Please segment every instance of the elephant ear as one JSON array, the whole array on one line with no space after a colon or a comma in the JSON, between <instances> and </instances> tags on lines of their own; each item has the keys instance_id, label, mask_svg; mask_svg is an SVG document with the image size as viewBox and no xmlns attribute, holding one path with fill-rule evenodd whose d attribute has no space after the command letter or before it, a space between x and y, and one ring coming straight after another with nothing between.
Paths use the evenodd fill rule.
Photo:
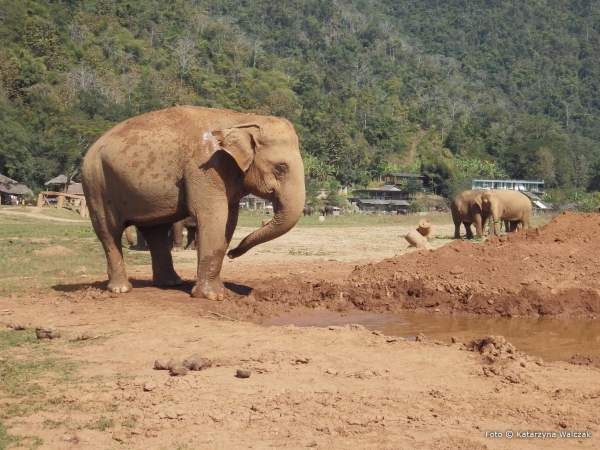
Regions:
<instances>
[{"instance_id":1,"label":"elephant ear","mask_svg":"<svg viewBox=\"0 0 600 450\"><path fill-rule=\"evenodd\" d=\"M230 154L235 160L242 171L246 173L254 160L257 143L255 136L260 130L259 125L249 124L245 124L221 130L212 131L212 134L217 141L220 148Z\"/></svg>"},{"instance_id":2,"label":"elephant ear","mask_svg":"<svg viewBox=\"0 0 600 450\"><path fill-rule=\"evenodd\" d=\"M483 196L479 195L475 197L475 202L478 206L480 210L483 210L482 205L482 197Z\"/></svg>"}]
</instances>

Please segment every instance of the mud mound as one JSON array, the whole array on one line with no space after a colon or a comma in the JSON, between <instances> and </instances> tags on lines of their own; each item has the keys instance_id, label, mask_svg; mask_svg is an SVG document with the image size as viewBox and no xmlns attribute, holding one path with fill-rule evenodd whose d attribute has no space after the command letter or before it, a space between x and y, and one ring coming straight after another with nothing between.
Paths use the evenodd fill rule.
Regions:
<instances>
[{"instance_id":1,"label":"mud mound","mask_svg":"<svg viewBox=\"0 0 600 450\"><path fill-rule=\"evenodd\" d=\"M51 256L64 255L73 253L73 251L65 247L60 245L48 247L38 250L34 250L32 253L36 255L43 256Z\"/></svg>"},{"instance_id":2,"label":"mud mound","mask_svg":"<svg viewBox=\"0 0 600 450\"><path fill-rule=\"evenodd\" d=\"M537 315L595 317L600 311L600 215L565 212L555 218L546 226L489 238L484 243L454 241L436 250L424 250L372 264L357 266L345 283L298 283L290 279L273 281L255 287L254 296L257 300L282 303L288 306L324 307L338 312L356 308L369 311L425 310L442 313L469 313L508 316Z\"/></svg>"},{"instance_id":3,"label":"mud mound","mask_svg":"<svg viewBox=\"0 0 600 450\"><path fill-rule=\"evenodd\" d=\"M575 365L579 365L595 367L600 369L600 357L591 357L579 355L574 355L567 361L570 363Z\"/></svg>"}]
</instances>

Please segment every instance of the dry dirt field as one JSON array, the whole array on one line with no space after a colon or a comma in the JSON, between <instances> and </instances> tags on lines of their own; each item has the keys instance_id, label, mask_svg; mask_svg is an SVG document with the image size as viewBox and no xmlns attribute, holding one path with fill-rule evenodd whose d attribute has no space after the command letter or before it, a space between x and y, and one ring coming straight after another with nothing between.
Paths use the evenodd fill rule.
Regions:
<instances>
[{"instance_id":1,"label":"dry dirt field","mask_svg":"<svg viewBox=\"0 0 600 450\"><path fill-rule=\"evenodd\" d=\"M70 233L28 240L26 258L11 257L24 271L38 259L61 254L66 264L89 252L87 270L78 267L46 275L57 279L49 289L34 287L23 292L0 290L0 316L5 324L23 324L25 331L0 331L0 449L19 445L27 448L70 449L313 448L342 449L555 449L600 447L600 365L597 358L580 356L569 361L548 362L523 353L502 338L482 335L475 342L440 342L423 335L413 341L368 330L357 324L324 327L266 326L261 324L276 315L296 311L375 312L422 311L437 315L476 314L484 316L559 316L591 321L600 313L600 215L567 214L556 217L550 224L519 233L490 238L483 244L449 240L454 230L447 216L432 217L438 236L431 251L410 249L402 237L414 227L409 220L383 226L298 226L282 238L256 248L241 258L224 263L222 277L231 293L225 302L200 301L188 297L194 278L195 254L187 251L175 254L176 268L186 283L179 289L152 288L147 257L131 251L127 255L134 291L120 296L101 291L107 277L90 269L100 249L89 236L70 244ZM195 353L210 360L213 366L178 377L154 368L156 360L181 362ZM37 340L34 327L53 326L61 331L61 338ZM0 246L15 245L28 239L11 235L0 240ZM241 226L234 236L234 245L251 230ZM236 378L238 368L252 371L249 378ZM0 281L0 286L14 286L15 276ZM560 435L571 432L590 432L590 437ZM72 340L87 330L93 339ZM523 437L525 432L549 433L541 437ZM502 433L502 437L490 437L488 432ZM84 234L86 223L76 225Z\"/></svg>"}]
</instances>

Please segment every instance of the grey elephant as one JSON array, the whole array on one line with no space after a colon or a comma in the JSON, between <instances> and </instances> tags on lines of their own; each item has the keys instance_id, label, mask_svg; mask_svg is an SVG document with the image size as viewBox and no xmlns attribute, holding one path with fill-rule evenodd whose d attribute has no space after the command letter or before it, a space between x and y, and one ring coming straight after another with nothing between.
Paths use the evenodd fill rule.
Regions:
<instances>
[{"instance_id":1,"label":"grey elephant","mask_svg":"<svg viewBox=\"0 0 600 450\"><path fill-rule=\"evenodd\" d=\"M464 224L467 239L473 239L473 233L470 225L475 224L476 237L481 238L483 235L483 230L489 213L484 211L481 207L481 195L483 191L473 190L467 190L456 195L452 201L450 207L455 228L454 239L460 239L460 225Z\"/></svg>"},{"instance_id":2,"label":"grey elephant","mask_svg":"<svg viewBox=\"0 0 600 450\"><path fill-rule=\"evenodd\" d=\"M333 215L333 207L330 205L326 205L321 207L320 206L319 211L320 215L326 216L330 216Z\"/></svg>"},{"instance_id":3,"label":"grey elephant","mask_svg":"<svg viewBox=\"0 0 600 450\"><path fill-rule=\"evenodd\" d=\"M313 212L313 207L308 205L305 205L303 211L303 215L306 216L311 216Z\"/></svg>"},{"instance_id":4,"label":"grey elephant","mask_svg":"<svg viewBox=\"0 0 600 450\"><path fill-rule=\"evenodd\" d=\"M175 271L168 243L170 225L191 215L199 225L197 231L197 281L192 290L192 296L216 300L224 300L225 288L219 276L225 254L232 258L239 257L255 246L281 236L292 228L300 217L305 201L304 172L297 136L291 123L282 118L238 113L233 111L189 106L181 106L149 113L126 120L108 131L92 145L84 159L82 171L83 188L94 229L106 253L109 279L107 289L117 294L131 290L122 255L121 237L126 226L133 225L138 227L148 243L152 259L153 281L155 285L180 285L181 280ZM270 223L246 236L236 248L227 251L237 223L240 199L250 193L273 202L274 216Z\"/></svg>"}]
</instances>

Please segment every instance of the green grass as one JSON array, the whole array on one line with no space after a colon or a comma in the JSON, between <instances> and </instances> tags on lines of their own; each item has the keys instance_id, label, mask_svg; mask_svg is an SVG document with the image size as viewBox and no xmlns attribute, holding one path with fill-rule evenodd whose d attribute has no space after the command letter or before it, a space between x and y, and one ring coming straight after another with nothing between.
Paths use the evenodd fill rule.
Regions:
<instances>
[{"instance_id":1,"label":"green grass","mask_svg":"<svg viewBox=\"0 0 600 450\"><path fill-rule=\"evenodd\" d=\"M103 431L114 426L114 419L108 418L101 416L98 420L93 422L89 422L81 426L80 428L85 428L93 430Z\"/></svg>"}]
</instances>

